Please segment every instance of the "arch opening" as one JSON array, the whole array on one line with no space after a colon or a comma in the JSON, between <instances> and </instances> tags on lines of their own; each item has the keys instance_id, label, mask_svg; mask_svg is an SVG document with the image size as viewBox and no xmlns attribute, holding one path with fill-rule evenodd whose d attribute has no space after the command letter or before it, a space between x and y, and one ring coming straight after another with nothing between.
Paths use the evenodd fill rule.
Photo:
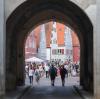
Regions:
<instances>
[{"instance_id":1,"label":"arch opening","mask_svg":"<svg viewBox=\"0 0 100 99\"><path fill-rule=\"evenodd\" d=\"M80 83L86 91L87 90L93 93L93 27L89 19L83 11L77 6L71 2L70 1L66 1L64 0L60 1L54 0L56 1L51 0L47 0L41 1L38 0L33 2L33 1L30 0L25 2L16 9L8 19L7 21L7 25L6 38L7 38L6 43L6 67L6 85L10 85L6 87L7 90L15 88L18 85L23 85L25 81L24 80L24 71L23 73L25 64L24 63L24 44L26 38L29 32L30 31L37 26L46 22L53 20L53 21L57 21L66 25L68 25L76 32L80 42L80 67L81 71L80 76ZM11 82L12 80L10 79L13 79L13 83ZM24 8L24 12L23 10Z\"/></svg>"},{"instance_id":2,"label":"arch opening","mask_svg":"<svg viewBox=\"0 0 100 99\"><path fill-rule=\"evenodd\" d=\"M39 86L49 86L50 84L50 79L46 79L46 78L50 78L49 70L53 64L55 67L57 71L57 77L55 85L57 86L61 86L60 77L60 71L62 66L64 66L67 71L68 71L66 75L67 79L66 77L67 83L65 80L65 86L68 86L79 85L80 71L80 43L78 37L74 31L70 28L69 27L64 25L58 22L50 21L47 23L43 23L45 24L40 25L34 29L30 32L27 34L29 34L26 40L25 45L25 67L26 73L25 84L28 85L33 85L33 86L37 85L36 80L35 81L36 76L35 74L38 69L39 73L40 82L39 80ZM31 71L31 67L34 73L33 76L34 80L30 81L29 76L29 71ZM56 40L56 44L55 42Z\"/></svg>"}]
</instances>

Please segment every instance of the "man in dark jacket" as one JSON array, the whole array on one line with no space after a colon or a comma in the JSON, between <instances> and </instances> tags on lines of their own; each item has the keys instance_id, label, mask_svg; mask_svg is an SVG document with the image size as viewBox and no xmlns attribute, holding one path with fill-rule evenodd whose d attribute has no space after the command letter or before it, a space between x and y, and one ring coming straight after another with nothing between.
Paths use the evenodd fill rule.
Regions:
<instances>
[{"instance_id":1,"label":"man in dark jacket","mask_svg":"<svg viewBox=\"0 0 100 99\"><path fill-rule=\"evenodd\" d=\"M57 77L57 69L52 65L49 70L49 72L51 80L51 85L54 86L55 80L56 75Z\"/></svg>"},{"instance_id":2,"label":"man in dark jacket","mask_svg":"<svg viewBox=\"0 0 100 99\"><path fill-rule=\"evenodd\" d=\"M68 71L64 68L64 65L62 65L60 69L60 73L62 82L62 86L66 85L65 84L65 77Z\"/></svg>"}]
</instances>

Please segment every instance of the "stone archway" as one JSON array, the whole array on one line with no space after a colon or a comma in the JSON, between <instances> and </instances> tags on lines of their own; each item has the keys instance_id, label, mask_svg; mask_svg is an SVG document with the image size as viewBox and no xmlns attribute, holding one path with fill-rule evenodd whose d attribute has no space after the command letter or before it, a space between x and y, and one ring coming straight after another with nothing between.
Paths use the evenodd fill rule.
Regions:
<instances>
[{"instance_id":1,"label":"stone archway","mask_svg":"<svg viewBox=\"0 0 100 99\"><path fill-rule=\"evenodd\" d=\"M31 1L33 0L28 0L19 6L10 16L7 21L6 38L6 62L6 89L9 90L14 88L18 85L23 85L24 83L24 48L25 40L27 36L29 31L39 25L49 21L52 20L54 20L70 26L77 33L80 43L80 62L81 70L80 79L80 83L86 91L87 90L93 92L93 27L89 19L85 13L77 6L73 3L69 1L61 0L60 1L56 0L37 0Z\"/></svg>"}]
</instances>

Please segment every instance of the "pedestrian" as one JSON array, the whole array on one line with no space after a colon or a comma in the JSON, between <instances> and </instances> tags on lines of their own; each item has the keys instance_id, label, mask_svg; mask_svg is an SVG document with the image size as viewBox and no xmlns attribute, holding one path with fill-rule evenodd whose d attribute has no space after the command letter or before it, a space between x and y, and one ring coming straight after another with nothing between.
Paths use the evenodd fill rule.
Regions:
<instances>
[{"instance_id":1,"label":"pedestrian","mask_svg":"<svg viewBox=\"0 0 100 99\"><path fill-rule=\"evenodd\" d=\"M49 66L45 65L45 68L46 78L49 78Z\"/></svg>"},{"instance_id":2,"label":"pedestrian","mask_svg":"<svg viewBox=\"0 0 100 99\"><path fill-rule=\"evenodd\" d=\"M32 67L32 64L29 68L29 75L30 85L33 85L33 79L34 71Z\"/></svg>"},{"instance_id":3,"label":"pedestrian","mask_svg":"<svg viewBox=\"0 0 100 99\"><path fill-rule=\"evenodd\" d=\"M68 77L69 66L66 64L65 63L64 67L67 71L66 76Z\"/></svg>"},{"instance_id":4,"label":"pedestrian","mask_svg":"<svg viewBox=\"0 0 100 99\"><path fill-rule=\"evenodd\" d=\"M78 70L79 66L77 62L75 65L76 72L78 75Z\"/></svg>"},{"instance_id":5,"label":"pedestrian","mask_svg":"<svg viewBox=\"0 0 100 99\"><path fill-rule=\"evenodd\" d=\"M44 71L42 66L41 63L37 69L39 69L40 76L42 77L44 75L43 72Z\"/></svg>"},{"instance_id":6,"label":"pedestrian","mask_svg":"<svg viewBox=\"0 0 100 99\"><path fill-rule=\"evenodd\" d=\"M51 81L51 85L54 86L56 75L57 77L57 69L53 66L55 65L52 65L49 70L50 77Z\"/></svg>"},{"instance_id":7,"label":"pedestrian","mask_svg":"<svg viewBox=\"0 0 100 99\"><path fill-rule=\"evenodd\" d=\"M76 75L76 69L73 68L72 71L72 76L75 77Z\"/></svg>"},{"instance_id":8,"label":"pedestrian","mask_svg":"<svg viewBox=\"0 0 100 99\"><path fill-rule=\"evenodd\" d=\"M41 76L38 65L37 68L35 70L35 77L37 84L39 84L40 76Z\"/></svg>"},{"instance_id":9,"label":"pedestrian","mask_svg":"<svg viewBox=\"0 0 100 99\"><path fill-rule=\"evenodd\" d=\"M62 82L62 86L65 86L65 77L68 71L65 69L64 65L62 65L60 69L60 74Z\"/></svg>"}]
</instances>

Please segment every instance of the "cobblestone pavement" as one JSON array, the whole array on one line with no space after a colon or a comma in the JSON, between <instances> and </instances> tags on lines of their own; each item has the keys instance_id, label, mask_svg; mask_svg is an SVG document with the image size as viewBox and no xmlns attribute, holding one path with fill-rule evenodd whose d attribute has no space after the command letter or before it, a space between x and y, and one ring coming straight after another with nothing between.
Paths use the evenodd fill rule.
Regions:
<instances>
[{"instance_id":1,"label":"cobblestone pavement","mask_svg":"<svg viewBox=\"0 0 100 99\"><path fill-rule=\"evenodd\" d=\"M53 88L50 84L50 79L48 78L42 77L40 80L40 81L38 85L35 81L35 77L34 80L32 87L28 90L26 94L24 94L24 96L20 99L81 99L81 97L77 93L73 87L73 85L79 85L79 78L77 77L72 77L66 78L66 80L65 87L62 87L61 85L61 81L60 77L57 77L55 82L55 86ZM29 79L27 77L26 81L26 85L30 84L29 83Z\"/></svg>"},{"instance_id":2,"label":"cobblestone pavement","mask_svg":"<svg viewBox=\"0 0 100 99\"><path fill-rule=\"evenodd\" d=\"M36 83L35 78L34 76L33 82L33 86L50 86L51 85L50 78L47 78L44 76L40 78L39 84ZM79 85L79 77L69 77L67 78L66 76L65 82L65 86L68 86ZM60 76L57 76L55 80L55 86L61 86L62 85ZM29 80L27 76L25 81L26 85L30 85L29 82Z\"/></svg>"}]
</instances>

